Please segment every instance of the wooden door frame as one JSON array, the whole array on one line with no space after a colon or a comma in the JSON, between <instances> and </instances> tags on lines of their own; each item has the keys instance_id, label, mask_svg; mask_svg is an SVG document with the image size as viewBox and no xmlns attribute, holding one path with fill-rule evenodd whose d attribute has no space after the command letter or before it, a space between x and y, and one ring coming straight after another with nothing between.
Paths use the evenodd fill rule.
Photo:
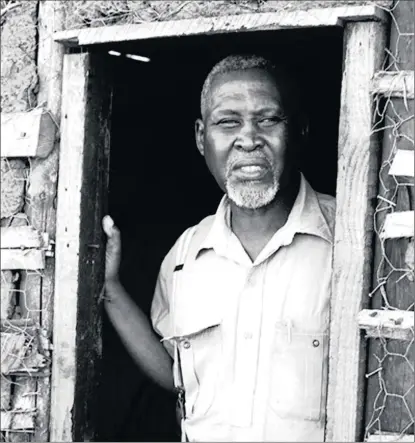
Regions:
<instances>
[{"instance_id":1,"label":"wooden door frame","mask_svg":"<svg viewBox=\"0 0 415 443\"><path fill-rule=\"evenodd\" d=\"M112 43L164 37L318 27L344 27L344 65L342 83L338 152L337 203L334 245L330 335L329 378L326 428L326 441L359 441L362 435L364 391L365 348L356 319L368 297L371 279L373 223L374 204L378 185L378 159L379 143L372 133L372 80L383 62L387 28L387 15L374 5L347 7L333 7L303 11L249 14L230 16L63 31L55 34L55 40L68 47L89 48L101 43ZM110 94L109 84L100 80L96 69L101 59L94 53L65 54L63 78L62 133L58 192L54 321L51 416L51 441L89 441L94 431L88 428L88 393L85 389L86 374L82 372L83 362L91 358L89 346L100 346L99 330L91 334L87 329L92 319L97 321L99 314L97 298L102 287L103 241L100 220L107 189L109 137L90 130L100 122L108 129L109 103L102 94ZM94 91L99 83L102 93L94 95ZM91 295L85 301L86 287ZM91 365L89 377L93 377L94 369ZM81 277L91 279L88 285ZM93 277L87 277L92 268ZM92 355L99 357L98 351Z\"/></svg>"}]
</instances>

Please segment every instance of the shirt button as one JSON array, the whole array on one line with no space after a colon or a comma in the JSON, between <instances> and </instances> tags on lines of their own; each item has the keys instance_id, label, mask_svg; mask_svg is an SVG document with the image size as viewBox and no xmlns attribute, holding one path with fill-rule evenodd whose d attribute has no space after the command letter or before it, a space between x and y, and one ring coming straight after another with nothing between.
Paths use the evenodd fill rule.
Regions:
<instances>
[{"instance_id":1,"label":"shirt button","mask_svg":"<svg viewBox=\"0 0 415 443\"><path fill-rule=\"evenodd\" d=\"M190 342L186 340L186 341L183 342L183 346L185 349L189 349L191 346Z\"/></svg>"},{"instance_id":2,"label":"shirt button","mask_svg":"<svg viewBox=\"0 0 415 443\"><path fill-rule=\"evenodd\" d=\"M245 332L244 334L244 338L247 339L252 339L253 337L253 336L252 332Z\"/></svg>"},{"instance_id":3,"label":"shirt button","mask_svg":"<svg viewBox=\"0 0 415 443\"><path fill-rule=\"evenodd\" d=\"M315 339L312 343L314 347L318 347L320 344L319 340Z\"/></svg>"}]
</instances>

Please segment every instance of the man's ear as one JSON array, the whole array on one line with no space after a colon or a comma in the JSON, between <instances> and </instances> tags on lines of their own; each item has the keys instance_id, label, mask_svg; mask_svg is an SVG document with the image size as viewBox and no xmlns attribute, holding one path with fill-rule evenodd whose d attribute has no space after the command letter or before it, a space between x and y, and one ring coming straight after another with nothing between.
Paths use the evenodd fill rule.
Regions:
<instances>
[{"instance_id":1,"label":"man's ear","mask_svg":"<svg viewBox=\"0 0 415 443\"><path fill-rule=\"evenodd\" d=\"M202 120L203 119L197 119L195 123L195 134L196 144L199 151L201 155L204 155L204 124Z\"/></svg>"}]
</instances>

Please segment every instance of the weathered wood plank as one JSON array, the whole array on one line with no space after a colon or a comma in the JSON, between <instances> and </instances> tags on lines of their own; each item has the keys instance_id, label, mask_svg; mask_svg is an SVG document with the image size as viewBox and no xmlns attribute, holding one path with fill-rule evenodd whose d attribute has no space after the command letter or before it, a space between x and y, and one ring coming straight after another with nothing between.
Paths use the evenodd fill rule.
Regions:
<instances>
[{"instance_id":1,"label":"weathered wood plank","mask_svg":"<svg viewBox=\"0 0 415 443\"><path fill-rule=\"evenodd\" d=\"M27 432L33 430L34 426L34 417L36 413L36 409L33 409L28 411L24 410L19 410L1 411L0 413L1 431L12 431L23 430ZM23 423L26 427L19 429L15 426L21 426ZM17 425L14 424L17 423Z\"/></svg>"},{"instance_id":2,"label":"weathered wood plank","mask_svg":"<svg viewBox=\"0 0 415 443\"><path fill-rule=\"evenodd\" d=\"M414 237L414 211L400 211L388 214L387 214L384 226L379 236L384 239L392 239Z\"/></svg>"},{"instance_id":3,"label":"weathered wood plank","mask_svg":"<svg viewBox=\"0 0 415 443\"><path fill-rule=\"evenodd\" d=\"M415 440L415 435L403 434L385 432L381 432L383 433L378 433L370 435L365 441L372 443L384 442L409 443L413 443Z\"/></svg>"},{"instance_id":4,"label":"weathered wood plank","mask_svg":"<svg viewBox=\"0 0 415 443\"><path fill-rule=\"evenodd\" d=\"M39 86L38 101L45 103L55 121L60 123L61 117L61 103L64 47L53 40L53 33L64 29L65 15L65 9L60 2L53 2L41 0L39 4L38 15L38 50L37 71L39 79ZM44 159L36 158L31 161L31 174L27 194L30 204L25 207L31 224L38 230L47 234L54 239L56 232L56 207L59 149L59 142L57 138L54 148L48 157ZM23 273L21 285L25 290L25 305L23 311L31 311L32 317L36 312L37 307L41 310L38 317L47 340L51 338L53 326L53 314L55 259L47 257L42 277L29 273ZM34 441L49 441L51 380L49 376L38 379L37 388L38 394L36 403L37 411Z\"/></svg>"},{"instance_id":5,"label":"weathered wood plank","mask_svg":"<svg viewBox=\"0 0 415 443\"><path fill-rule=\"evenodd\" d=\"M407 177L414 177L414 150L408 150L398 149L393 159L392 164L389 171L389 175L397 176L402 177L400 176Z\"/></svg>"},{"instance_id":6,"label":"weathered wood plank","mask_svg":"<svg viewBox=\"0 0 415 443\"><path fill-rule=\"evenodd\" d=\"M380 94L389 97L404 97L408 99L414 99L414 71L403 71L391 72L381 71L376 73L372 81L371 90L372 94Z\"/></svg>"},{"instance_id":7,"label":"weathered wood plank","mask_svg":"<svg viewBox=\"0 0 415 443\"><path fill-rule=\"evenodd\" d=\"M379 337L411 341L414 337L414 311L388 310L380 310L364 309L358 315L358 324L360 329L365 329L367 336L378 338Z\"/></svg>"},{"instance_id":8,"label":"weathered wood plank","mask_svg":"<svg viewBox=\"0 0 415 443\"><path fill-rule=\"evenodd\" d=\"M54 349L52 360L53 371L52 376L50 437L52 441L72 441L73 420L72 411L75 402L76 368L76 331L77 327L79 255L80 241L81 193L84 147L84 140L86 113L86 101L89 61L89 54L80 54L64 56L62 109L65 116L61 124L60 168L58 190L59 200L56 238L55 291L61 295L54 300Z\"/></svg>"},{"instance_id":9,"label":"weathered wood plank","mask_svg":"<svg viewBox=\"0 0 415 443\"><path fill-rule=\"evenodd\" d=\"M40 232L39 232L30 226L19 226L17 227L4 227L0 228L0 235L1 249L10 249L17 248L21 249L36 248L40 248L44 246L44 241Z\"/></svg>"},{"instance_id":10,"label":"weathered wood plank","mask_svg":"<svg viewBox=\"0 0 415 443\"><path fill-rule=\"evenodd\" d=\"M218 17L202 18L128 25L121 25L56 32L55 40L69 46L77 46L148 39L153 38L237 32L262 31L295 28L331 26L344 26L344 22L367 20L379 20L386 21L386 15L382 9L372 5L350 6L287 11L233 15Z\"/></svg>"},{"instance_id":11,"label":"weathered wood plank","mask_svg":"<svg viewBox=\"0 0 415 443\"><path fill-rule=\"evenodd\" d=\"M54 145L56 130L56 125L49 112L42 108L38 108L28 112L10 113L1 113L1 157L46 157L51 151Z\"/></svg>"},{"instance_id":12,"label":"weathered wood plank","mask_svg":"<svg viewBox=\"0 0 415 443\"><path fill-rule=\"evenodd\" d=\"M45 266L45 252L41 250L37 249L28 249L24 250L12 249L5 249L1 251L0 264L1 262L1 270L43 270Z\"/></svg>"},{"instance_id":13,"label":"weathered wood plank","mask_svg":"<svg viewBox=\"0 0 415 443\"><path fill-rule=\"evenodd\" d=\"M364 298L369 291L371 255L371 232L373 225L373 198L376 194L377 182L377 156L378 142L371 136L373 103L370 94L370 85L372 77L381 65L385 43L385 28L381 23L368 22L347 25L345 31L345 45L344 66L348 67L343 72L339 134L336 224L334 247L330 335L330 354L326 436L326 441L360 441L363 414L364 368L364 341L360 339L360 332L356 325L357 316L364 306Z\"/></svg>"},{"instance_id":14,"label":"weathered wood plank","mask_svg":"<svg viewBox=\"0 0 415 443\"><path fill-rule=\"evenodd\" d=\"M60 158L58 215L56 254L56 291L59 295L54 302L54 341L51 408L51 441L90 441L93 437L96 394L97 372L101 354L101 307L98 302L99 294L102 288L104 275L104 236L101 226L101 221L104 214L107 187L109 134L109 115L111 96L105 74L108 70L100 57L87 54L65 55L64 69L62 114L66 117L62 120L62 132ZM89 248L88 243L99 244L101 248Z\"/></svg>"}]
</instances>

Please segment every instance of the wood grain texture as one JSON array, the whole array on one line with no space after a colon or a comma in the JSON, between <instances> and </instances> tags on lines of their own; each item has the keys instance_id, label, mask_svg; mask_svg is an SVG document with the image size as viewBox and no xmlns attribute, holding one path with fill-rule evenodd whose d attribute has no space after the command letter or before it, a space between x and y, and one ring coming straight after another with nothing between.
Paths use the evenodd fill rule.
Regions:
<instances>
[{"instance_id":1,"label":"wood grain texture","mask_svg":"<svg viewBox=\"0 0 415 443\"><path fill-rule=\"evenodd\" d=\"M123 25L76 30L64 31L55 34L55 40L69 46L79 46L113 42L120 42L165 37L179 37L189 35L194 35L239 32L272 30L309 27L334 26L344 26L345 22L364 20L386 20L386 15L382 9L372 5L363 6L349 6L288 11L232 15L227 15L220 17L208 17L180 20L129 25Z\"/></svg>"},{"instance_id":2,"label":"wood grain texture","mask_svg":"<svg viewBox=\"0 0 415 443\"><path fill-rule=\"evenodd\" d=\"M93 426L95 389L98 378L101 353L101 307L98 301L104 278L104 234L101 227L101 221L106 207L108 166L109 134L108 119L111 97L105 73L109 71L100 57L87 54L65 55L63 87L62 122L58 215L56 253L56 295L54 306L54 341L51 416L51 441L88 441L93 438L94 431ZM90 244L99 244L99 248L90 248Z\"/></svg>"},{"instance_id":3,"label":"wood grain texture","mask_svg":"<svg viewBox=\"0 0 415 443\"><path fill-rule=\"evenodd\" d=\"M41 250L37 249L27 249L23 250L15 249L3 249L1 252L0 262L1 264L1 270L28 270L32 271L43 270L45 267L45 252Z\"/></svg>"},{"instance_id":4,"label":"wood grain texture","mask_svg":"<svg viewBox=\"0 0 415 443\"><path fill-rule=\"evenodd\" d=\"M86 114L86 106L89 59L89 54L64 56L63 79L63 95L62 106L63 116L61 126L60 164L58 194L59 195L57 229L56 233L55 290L58 295L54 300L54 321L53 332L54 350L52 360L52 378L50 432L51 441L73 441L73 411L75 399L75 388L77 373L76 337L78 304L80 230L81 206L81 189L83 177L84 139Z\"/></svg>"},{"instance_id":5,"label":"wood grain texture","mask_svg":"<svg viewBox=\"0 0 415 443\"><path fill-rule=\"evenodd\" d=\"M398 149L395 154L389 171L389 175L392 175L398 177L409 177L414 178L414 150L408 150Z\"/></svg>"},{"instance_id":6,"label":"wood grain texture","mask_svg":"<svg viewBox=\"0 0 415 443\"><path fill-rule=\"evenodd\" d=\"M360 328L365 330L367 336L378 338L382 337L387 338L410 341L414 338L414 311L388 310L380 310L364 309L358 315L358 324Z\"/></svg>"},{"instance_id":7,"label":"wood grain texture","mask_svg":"<svg viewBox=\"0 0 415 443\"><path fill-rule=\"evenodd\" d=\"M404 97L408 99L414 99L414 71L405 71L390 72L382 71L376 73L372 81L371 90L372 94L380 94L386 97Z\"/></svg>"},{"instance_id":8,"label":"wood grain texture","mask_svg":"<svg viewBox=\"0 0 415 443\"><path fill-rule=\"evenodd\" d=\"M415 441L415 437L414 435L404 434L393 433L383 432L385 433L380 433L374 434L369 436L365 441L372 443L380 443L380 442L384 443L388 442L403 443L412 443Z\"/></svg>"},{"instance_id":9,"label":"wood grain texture","mask_svg":"<svg viewBox=\"0 0 415 443\"><path fill-rule=\"evenodd\" d=\"M400 211L396 212L387 214L384 225L380 233L380 238L385 239L395 239L414 236L414 211Z\"/></svg>"},{"instance_id":10,"label":"wood grain texture","mask_svg":"<svg viewBox=\"0 0 415 443\"><path fill-rule=\"evenodd\" d=\"M65 11L60 2L55 2L39 0L37 25L38 35L37 62L37 71L39 82L38 103L44 103L56 123L60 126L61 108L63 62L64 48L53 41L53 33L64 29L65 17ZM52 152L45 158L33 158L31 162L31 173L27 191L28 204L25 209L31 224L38 230L47 234L51 239L55 239L56 231L56 208L59 153L59 137L55 138ZM22 273L21 287L25 289L22 308L23 315L30 315L41 324L46 338L50 340L52 336L55 262L54 257L48 257L45 261L45 268L40 276L29 273ZM36 416L35 430L33 437L33 441L49 441L51 377L48 375L37 379Z\"/></svg>"},{"instance_id":11,"label":"wood grain texture","mask_svg":"<svg viewBox=\"0 0 415 443\"><path fill-rule=\"evenodd\" d=\"M41 233L32 227L30 226L19 226L17 227L6 227L0 228L0 239L1 249L11 249L16 248L20 249L35 248L40 248L44 246L44 242Z\"/></svg>"},{"instance_id":12,"label":"wood grain texture","mask_svg":"<svg viewBox=\"0 0 415 443\"><path fill-rule=\"evenodd\" d=\"M38 108L28 112L10 113L1 113L1 157L45 157L50 153L53 148L55 139L56 126L49 112L43 108Z\"/></svg>"},{"instance_id":13,"label":"wood grain texture","mask_svg":"<svg viewBox=\"0 0 415 443\"><path fill-rule=\"evenodd\" d=\"M373 221L373 198L376 194L378 159L378 142L371 135L372 123L371 119L373 106L370 94L370 83L375 72L380 68L385 44L385 29L382 24L373 22L347 24L345 31L345 43L344 66L341 97L341 107L339 133L336 223L334 249L330 335L330 355L326 434L326 441L361 441L363 409L364 351L356 319L363 306L363 300L369 290L371 269L371 248Z\"/></svg>"}]
</instances>

